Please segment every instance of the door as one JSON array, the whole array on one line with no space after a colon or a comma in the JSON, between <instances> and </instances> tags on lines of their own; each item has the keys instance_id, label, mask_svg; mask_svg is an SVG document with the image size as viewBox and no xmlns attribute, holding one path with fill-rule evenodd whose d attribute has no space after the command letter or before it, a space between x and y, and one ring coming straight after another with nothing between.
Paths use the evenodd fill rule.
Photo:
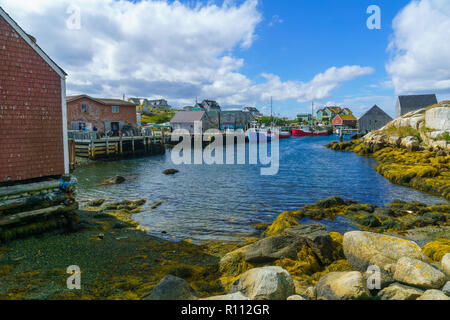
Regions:
<instances>
[{"instance_id":1,"label":"door","mask_svg":"<svg viewBox=\"0 0 450 320\"><path fill-rule=\"evenodd\" d=\"M118 136L119 134L120 127L120 123L118 122L111 122L111 131L112 131L114 136Z\"/></svg>"}]
</instances>

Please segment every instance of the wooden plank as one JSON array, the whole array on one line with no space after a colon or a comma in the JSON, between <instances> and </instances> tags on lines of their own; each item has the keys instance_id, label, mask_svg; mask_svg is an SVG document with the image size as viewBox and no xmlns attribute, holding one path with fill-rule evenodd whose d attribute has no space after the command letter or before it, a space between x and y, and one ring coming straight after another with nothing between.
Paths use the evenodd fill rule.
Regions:
<instances>
[{"instance_id":1,"label":"wooden plank","mask_svg":"<svg viewBox=\"0 0 450 320\"><path fill-rule=\"evenodd\" d=\"M57 192L53 192L42 194L32 195L30 196L4 200L0 202L0 212L17 208L22 207L30 207L38 205L42 203L47 203L54 204L63 202L65 199L69 198L69 195L61 191Z\"/></svg>"},{"instance_id":2,"label":"wooden plank","mask_svg":"<svg viewBox=\"0 0 450 320\"><path fill-rule=\"evenodd\" d=\"M25 221L32 218L39 217L43 217L58 213L63 213L73 211L78 208L78 204L74 202L74 204L70 206L60 205L52 207L37 210L26 212L16 214L0 219L0 226L6 226L17 223Z\"/></svg>"},{"instance_id":3,"label":"wooden plank","mask_svg":"<svg viewBox=\"0 0 450 320\"><path fill-rule=\"evenodd\" d=\"M51 179L53 180L49 180L40 182L24 184L21 184L13 186L0 187L0 198L13 195L24 193L42 191L40 190L59 188L59 181L56 179Z\"/></svg>"}]
</instances>

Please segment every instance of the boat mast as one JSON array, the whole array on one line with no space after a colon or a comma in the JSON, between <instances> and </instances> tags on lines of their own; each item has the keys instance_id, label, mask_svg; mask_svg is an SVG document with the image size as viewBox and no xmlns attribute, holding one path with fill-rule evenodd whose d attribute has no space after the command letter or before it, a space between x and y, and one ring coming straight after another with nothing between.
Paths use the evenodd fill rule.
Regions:
<instances>
[{"instance_id":1,"label":"boat mast","mask_svg":"<svg viewBox=\"0 0 450 320\"><path fill-rule=\"evenodd\" d=\"M312 101L312 112L311 117L312 115L312 119L311 122L313 127L314 125L314 101Z\"/></svg>"},{"instance_id":2,"label":"boat mast","mask_svg":"<svg viewBox=\"0 0 450 320\"><path fill-rule=\"evenodd\" d=\"M274 126L273 119L273 98L271 95L271 124L272 128Z\"/></svg>"}]
</instances>

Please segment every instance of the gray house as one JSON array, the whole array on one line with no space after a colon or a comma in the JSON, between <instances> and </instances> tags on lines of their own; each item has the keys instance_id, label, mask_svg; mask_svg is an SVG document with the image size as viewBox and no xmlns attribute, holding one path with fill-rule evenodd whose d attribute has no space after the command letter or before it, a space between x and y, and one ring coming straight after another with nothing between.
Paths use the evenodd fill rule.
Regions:
<instances>
[{"instance_id":1,"label":"gray house","mask_svg":"<svg viewBox=\"0 0 450 320\"><path fill-rule=\"evenodd\" d=\"M437 103L437 99L435 94L428 94L426 95L413 95L399 96L397 100L396 109L396 117L398 118L412 111L418 110L429 106Z\"/></svg>"},{"instance_id":2,"label":"gray house","mask_svg":"<svg viewBox=\"0 0 450 320\"><path fill-rule=\"evenodd\" d=\"M180 111L182 112L177 112L170 122L171 127L172 131L179 129L187 130L192 134L194 133L195 123L197 122L201 122L203 131L209 129L209 122L205 111Z\"/></svg>"},{"instance_id":3,"label":"gray house","mask_svg":"<svg viewBox=\"0 0 450 320\"><path fill-rule=\"evenodd\" d=\"M376 105L375 105L362 115L358 120L358 126L359 132L363 132L366 133L371 131L378 130L385 126L388 123L393 120L389 115Z\"/></svg>"},{"instance_id":4,"label":"gray house","mask_svg":"<svg viewBox=\"0 0 450 320\"><path fill-rule=\"evenodd\" d=\"M220 111L220 130L224 131L229 130L236 130L240 129L247 130L250 126L254 118L251 113L238 110L239 111Z\"/></svg>"}]
</instances>

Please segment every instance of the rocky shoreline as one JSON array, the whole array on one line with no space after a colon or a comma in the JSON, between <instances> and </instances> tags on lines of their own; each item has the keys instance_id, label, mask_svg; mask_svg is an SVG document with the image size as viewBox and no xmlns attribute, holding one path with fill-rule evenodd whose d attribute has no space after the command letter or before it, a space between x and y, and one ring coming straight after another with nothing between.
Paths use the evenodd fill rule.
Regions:
<instances>
[{"instance_id":1,"label":"rocky shoreline","mask_svg":"<svg viewBox=\"0 0 450 320\"><path fill-rule=\"evenodd\" d=\"M99 199L90 202L88 208L79 212L80 224L76 231L14 241L0 246L0 276L2 280L0 299L106 299L197 300L357 300L361 299L408 300L449 299L450 260L449 203L430 206L414 202L396 201L384 208L333 197L304 207L297 211L283 213L256 238L237 243L213 242L197 245L185 241L171 242L149 236L132 219L133 214L138 213L145 200L114 203ZM354 223L362 231L353 231L343 234L328 231L321 221L335 219L342 215ZM82 290L68 291L65 286L67 265L79 264L83 272ZM377 284L373 270L380 272L379 287L370 287Z\"/></svg>"},{"instance_id":2,"label":"rocky shoreline","mask_svg":"<svg viewBox=\"0 0 450 320\"><path fill-rule=\"evenodd\" d=\"M342 151L353 152L359 155L372 157L380 163L375 170L393 183L415 188L421 191L444 197L445 199L450 200L450 119L450 102L447 101L424 109L409 113L404 116L389 123L382 129L372 132L357 140L346 142L333 142L326 147L336 151Z\"/></svg>"}]
</instances>

